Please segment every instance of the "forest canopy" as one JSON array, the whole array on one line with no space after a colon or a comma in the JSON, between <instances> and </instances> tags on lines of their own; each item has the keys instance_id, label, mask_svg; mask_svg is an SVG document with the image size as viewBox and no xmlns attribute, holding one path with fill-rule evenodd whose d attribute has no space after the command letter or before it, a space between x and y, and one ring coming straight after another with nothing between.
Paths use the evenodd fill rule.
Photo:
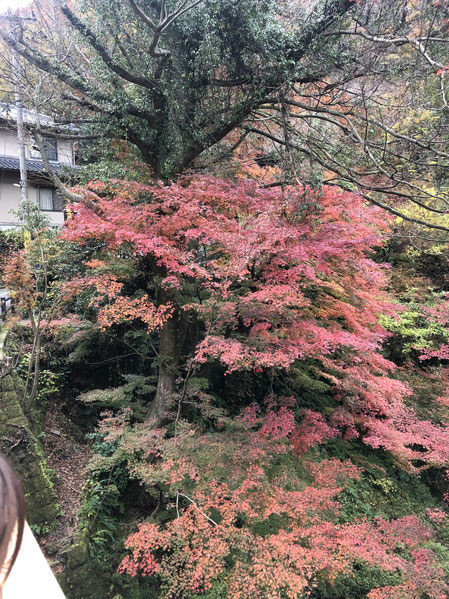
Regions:
<instances>
[{"instance_id":1,"label":"forest canopy","mask_svg":"<svg viewBox=\"0 0 449 599\"><path fill-rule=\"evenodd\" d=\"M444 219L435 222L432 215L444 215L447 209L447 158L446 145L447 80L447 2L381 0L375 1L329 0L277 2L272 0L207 0L173 3L150 1L56 3L40 0L33 4L34 20L11 19L11 25L1 30L2 41L20 55L25 98L39 112L52 112L60 122L78 123L80 138L98 138L99 153L110 145L107 139L120 137L136 148L138 158L149 164L155 177L169 180L197 162L224 162L244 140L254 145L253 138L261 137L268 141L259 147L260 159L279 166L280 174L272 184L325 179L327 183L361 191L369 200L409 219L426 222L434 228L446 230ZM11 80L6 52L4 82Z\"/></svg>"},{"instance_id":2,"label":"forest canopy","mask_svg":"<svg viewBox=\"0 0 449 599\"><path fill-rule=\"evenodd\" d=\"M78 0L70 2L36 0L30 9L5 16L1 36L2 100L10 103L12 91L34 117L24 127L39 150L45 176L67 200L64 226L56 231L32 201L20 204L21 230L1 233L1 283L12 294L14 305L3 324L6 361L1 375L0 402L13 394L51 488L69 515L34 524L46 550L56 558L67 597L207 599L444 599L449 593L449 428L448 181L447 91L449 10L446 2L421 0L288 0ZM54 169L45 149L47 136L75 144L79 166L70 173ZM14 456L20 446L13 418L0 435L3 448ZM56 481L47 472L48 464L58 472Z\"/></svg>"}]
</instances>

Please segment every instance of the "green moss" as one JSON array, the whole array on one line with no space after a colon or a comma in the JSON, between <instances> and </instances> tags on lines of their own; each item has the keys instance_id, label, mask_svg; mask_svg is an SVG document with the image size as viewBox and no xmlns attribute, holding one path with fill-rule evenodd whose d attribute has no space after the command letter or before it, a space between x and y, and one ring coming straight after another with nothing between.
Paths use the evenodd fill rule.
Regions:
<instances>
[{"instance_id":1,"label":"green moss","mask_svg":"<svg viewBox=\"0 0 449 599\"><path fill-rule=\"evenodd\" d=\"M386 586L399 584L402 580L401 575L395 572L387 572L360 562L353 567L349 572L338 576L332 584L327 581L319 581L317 587L311 592L310 599L363 599L372 589Z\"/></svg>"},{"instance_id":2,"label":"green moss","mask_svg":"<svg viewBox=\"0 0 449 599\"><path fill-rule=\"evenodd\" d=\"M350 442L337 439L326 444L326 453L341 459L350 459L364 470L359 480L349 480L347 486L342 491L339 499L341 506L339 517L341 521L353 521L358 518L368 518L383 517L388 519L401 517L412 514L422 514L427 507L434 507L436 502L426 481L418 475L405 472L395 465L384 452L370 450L355 442Z\"/></svg>"},{"instance_id":3,"label":"green moss","mask_svg":"<svg viewBox=\"0 0 449 599\"><path fill-rule=\"evenodd\" d=\"M22 478L24 491L27 503L27 519L30 524L42 530L50 531L56 526L59 510L53 482L52 472L48 465L40 443L33 433L29 424L23 413L16 391L12 377L8 376L1 380L0 393L0 450L7 454Z\"/></svg>"}]
</instances>

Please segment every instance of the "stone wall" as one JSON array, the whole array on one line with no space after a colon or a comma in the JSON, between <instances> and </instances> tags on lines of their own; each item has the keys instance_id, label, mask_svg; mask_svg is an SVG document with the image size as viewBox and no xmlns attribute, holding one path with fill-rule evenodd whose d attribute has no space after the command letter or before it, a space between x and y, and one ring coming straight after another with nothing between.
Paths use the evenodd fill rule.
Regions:
<instances>
[{"instance_id":1,"label":"stone wall","mask_svg":"<svg viewBox=\"0 0 449 599\"><path fill-rule=\"evenodd\" d=\"M0 380L0 451L7 455L20 475L22 479L27 505L27 520L37 531L45 532L52 529L58 519L58 506L51 474L47 464L40 442L33 433L21 407L18 396L18 384L14 382L13 374L8 374Z\"/></svg>"}]
</instances>

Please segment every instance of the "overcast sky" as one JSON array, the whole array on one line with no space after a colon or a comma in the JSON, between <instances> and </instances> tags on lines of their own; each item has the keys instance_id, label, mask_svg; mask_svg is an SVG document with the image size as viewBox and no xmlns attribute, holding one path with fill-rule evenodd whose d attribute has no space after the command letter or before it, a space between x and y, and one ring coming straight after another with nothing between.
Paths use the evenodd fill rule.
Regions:
<instances>
[{"instance_id":1,"label":"overcast sky","mask_svg":"<svg viewBox=\"0 0 449 599\"><path fill-rule=\"evenodd\" d=\"M6 12L8 8L11 8L12 10L26 6L31 3L31 0L0 0L0 13Z\"/></svg>"}]
</instances>

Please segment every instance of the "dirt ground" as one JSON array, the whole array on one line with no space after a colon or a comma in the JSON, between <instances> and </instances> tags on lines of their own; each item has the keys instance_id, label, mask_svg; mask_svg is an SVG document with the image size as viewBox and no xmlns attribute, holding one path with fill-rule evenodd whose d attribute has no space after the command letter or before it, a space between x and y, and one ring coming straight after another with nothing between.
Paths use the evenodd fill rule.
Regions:
<instances>
[{"instance_id":1,"label":"dirt ground","mask_svg":"<svg viewBox=\"0 0 449 599\"><path fill-rule=\"evenodd\" d=\"M46 417L44 447L47 457L49 467L55 471L56 491L59 503L61 515L58 525L51 533L39 539L40 545L52 563L52 568L56 571L62 569L60 554L70 543L75 534L78 521L77 514L80 508L82 489L85 479L84 469L91 456L90 448L80 442L73 425L60 411L56 403L49 407Z\"/></svg>"}]
</instances>

